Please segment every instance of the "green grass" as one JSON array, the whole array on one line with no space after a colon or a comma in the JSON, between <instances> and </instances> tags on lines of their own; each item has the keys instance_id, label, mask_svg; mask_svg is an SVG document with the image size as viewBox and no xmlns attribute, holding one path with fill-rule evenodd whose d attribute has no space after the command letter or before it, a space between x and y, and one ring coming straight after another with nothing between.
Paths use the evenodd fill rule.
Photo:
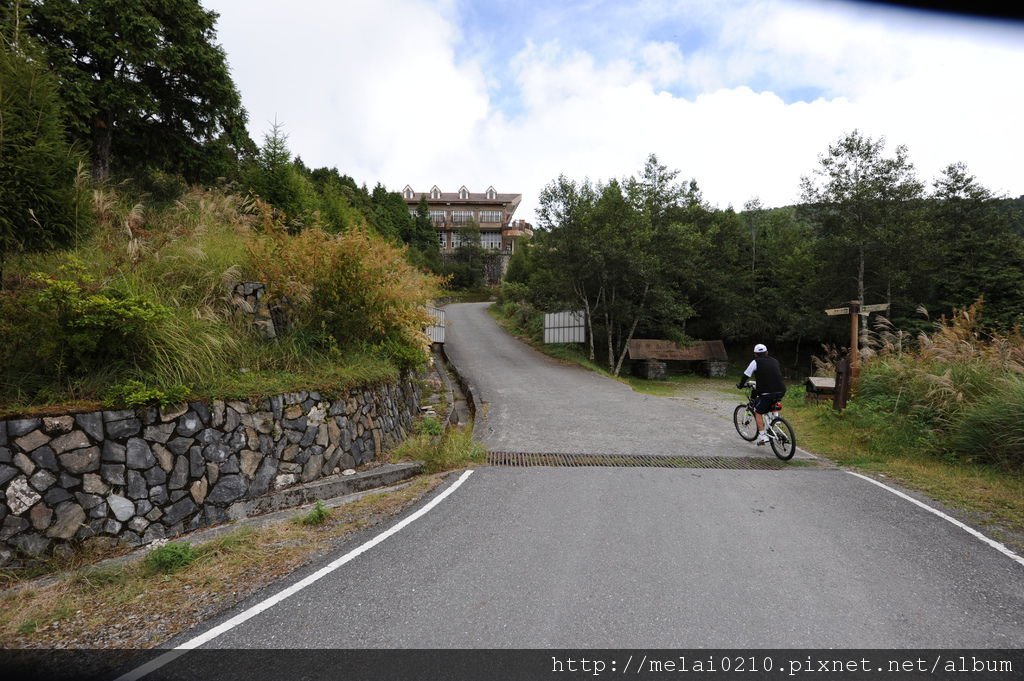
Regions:
<instances>
[{"instance_id":1,"label":"green grass","mask_svg":"<svg viewBox=\"0 0 1024 681\"><path fill-rule=\"evenodd\" d=\"M318 500L312 509L304 515L299 518L299 522L303 525L310 526L322 525L330 518L330 511L324 506L323 502Z\"/></svg>"},{"instance_id":2,"label":"green grass","mask_svg":"<svg viewBox=\"0 0 1024 681\"><path fill-rule=\"evenodd\" d=\"M200 555L190 542L183 541L169 543L152 550L145 556L144 565L147 573L153 575L160 574L171 575L191 565Z\"/></svg>"},{"instance_id":3,"label":"green grass","mask_svg":"<svg viewBox=\"0 0 1024 681\"><path fill-rule=\"evenodd\" d=\"M426 472L431 473L457 469L486 462L487 451L483 446L473 440L471 427L451 427L441 436L422 434L411 436L390 453L393 460L423 460Z\"/></svg>"}]
</instances>

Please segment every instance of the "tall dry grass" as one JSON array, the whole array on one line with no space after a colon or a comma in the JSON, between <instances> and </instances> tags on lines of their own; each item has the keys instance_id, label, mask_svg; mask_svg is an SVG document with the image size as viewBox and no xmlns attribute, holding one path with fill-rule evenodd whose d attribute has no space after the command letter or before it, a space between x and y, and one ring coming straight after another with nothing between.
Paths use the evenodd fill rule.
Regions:
<instances>
[{"instance_id":1,"label":"tall dry grass","mask_svg":"<svg viewBox=\"0 0 1024 681\"><path fill-rule=\"evenodd\" d=\"M1002 334L987 330L983 323L983 305L981 301L936 322L933 332L920 334L913 349L890 343L879 345L876 355L864 364L857 399L875 414L899 417L891 426L934 436L929 440L940 453L963 460L988 463L1024 470L1024 338L1020 333Z\"/></svg>"}]
</instances>

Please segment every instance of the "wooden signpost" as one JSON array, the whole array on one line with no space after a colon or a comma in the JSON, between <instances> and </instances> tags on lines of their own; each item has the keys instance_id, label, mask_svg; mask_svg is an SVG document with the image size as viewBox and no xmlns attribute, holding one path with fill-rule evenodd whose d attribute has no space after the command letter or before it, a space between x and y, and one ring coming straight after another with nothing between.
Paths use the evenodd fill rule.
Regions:
<instances>
[{"instance_id":1,"label":"wooden signpost","mask_svg":"<svg viewBox=\"0 0 1024 681\"><path fill-rule=\"evenodd\" d=\"M860 301L854 300L844 307L826 309L825 313L830 316L849 315L851 320L850 363L848 384L850 388L854 387L858 380L860 371L859 350L859 319L862 314L866 318L869 313L888 310L888 303L861 306ZM848 395L841 395L841 401L844 406ZM837 393L845 392L840 389L837 382Z\"/></svg>"}]
</instances>

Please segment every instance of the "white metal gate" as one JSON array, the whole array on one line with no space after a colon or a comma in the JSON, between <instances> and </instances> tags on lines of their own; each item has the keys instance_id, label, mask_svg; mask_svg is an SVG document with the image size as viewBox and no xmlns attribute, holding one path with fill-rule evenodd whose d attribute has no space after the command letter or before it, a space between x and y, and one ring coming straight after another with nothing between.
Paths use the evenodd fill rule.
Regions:
<instances>
[{"instance_id":1,"label":"white metal gate","mask_svg":"<svg viewBox=\"0 0 1024 681\"><path fill-rule=\"evenodd\" d=\"M433 318L434 323L426 328L426 332L432 343L439 343L443 344L445 341L445 310L438 308L427 306L428 314Z\"/></svg>"},{"instance_id":2,"label":"white metal gate","mask_svg":"<svg viewBox=\"0 0 1024 681\"><path fill-rule=\"evenodd\" d=\"M586 339L585 316L583 311L563 311L554 313L545 313L544 318L544 344L575 343L584 343Z\"/></svg>"}]
</instances>

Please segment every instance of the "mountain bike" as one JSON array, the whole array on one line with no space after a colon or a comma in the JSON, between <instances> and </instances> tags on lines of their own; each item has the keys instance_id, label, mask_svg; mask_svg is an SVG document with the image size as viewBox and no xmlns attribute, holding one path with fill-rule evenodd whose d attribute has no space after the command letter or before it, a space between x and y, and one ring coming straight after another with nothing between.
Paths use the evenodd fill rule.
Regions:
<instances>
[{"instance_id":1,"label":"mountain bike","mask_svg":"<svg viewBox=\"0 0 1024 681\"><path fill-rule=\"evenodd\" d=\"M780 414L782 407L781 402L776 402L769 413L764 415L766 433L769 439L770 446L777 457L782 460L789 460L794 456L796 449L796 437L792 427ZM754 441L758 435L754 407L756 399L756 385L755 381L748 381L751 391L747 402L736 407L733 416L734 426L741 437L748 442Z\"/></svg>"}]
</instances>

